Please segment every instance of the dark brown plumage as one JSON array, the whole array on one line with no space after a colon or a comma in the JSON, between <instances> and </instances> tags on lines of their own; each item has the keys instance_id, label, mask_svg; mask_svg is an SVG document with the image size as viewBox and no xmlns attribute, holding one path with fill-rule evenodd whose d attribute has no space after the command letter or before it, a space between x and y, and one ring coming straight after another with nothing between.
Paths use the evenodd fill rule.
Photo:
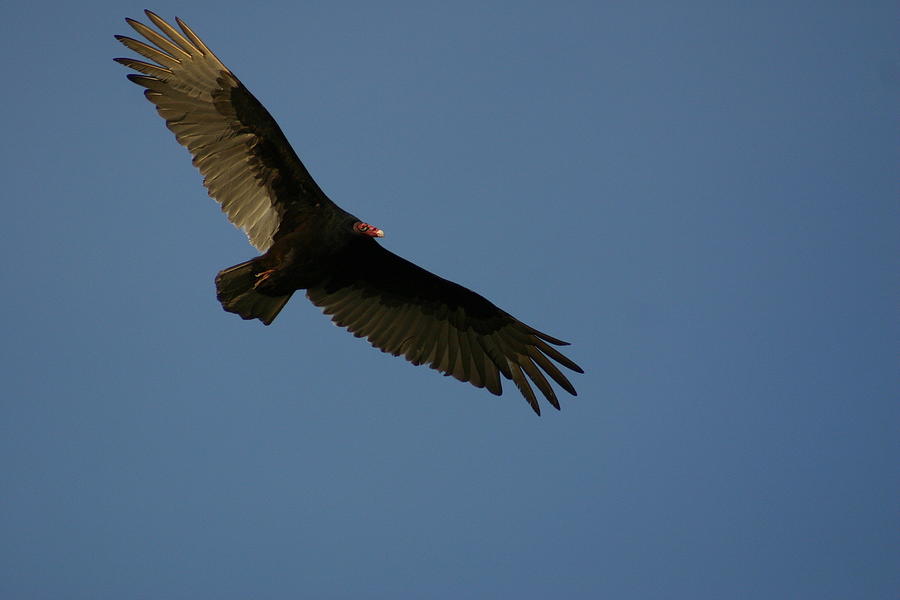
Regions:
<instances>
[{"instance_id":1,"label":"dark brown plumage","mask_svg":"<svg viewBox=\"0 0 900 600\"><path fill-rule=\"evenodd\" d=\"M502 392L500 376L512 380L537 414L540 410L531 382L557 410L560 405L547 376L574 396L577 391L553 361L581 374L583 370L553 347L567 344L525 325L478 294L435 275L388 251L373 239L384 234L338 207L318 187L269 113L184 22L176 18L180 32L149 10L146 14L162 33L129 18L125 21L151 44L123 36L115 38L153 63L120 57L114 60L140 73L127 76L142 87L180 143L190 151L208 190L233 224L244 230L262 256L221 271L216 277L217 295L225 310L269 325L297 289L305 289L308 298L339 324L383 351L432 368L498 395Z\"/></svg>"}]
</instances>

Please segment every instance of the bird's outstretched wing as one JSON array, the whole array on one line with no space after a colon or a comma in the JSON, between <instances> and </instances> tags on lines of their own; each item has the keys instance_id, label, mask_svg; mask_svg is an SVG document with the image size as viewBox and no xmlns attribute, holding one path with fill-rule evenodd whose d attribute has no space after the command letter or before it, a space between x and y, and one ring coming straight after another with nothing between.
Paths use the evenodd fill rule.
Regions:
<instances>
[{"instance_id":1,"label":"bird's outstretched wing","mask_svg":"<svg viewBox=\"0 0 900 600\"><path fill-rule=\"evenodd\" d=\"M334 323L347 329L356 336L367 338L373 346L396 356L402 355L415 365L426 364L434 369L497 395L502 393L500 374L513 381L536 413L541 413L531 382L536 385L550 404L559 409L558 399L546 375L572 395L577 395L574 387L553 361L579 373L584 373L580 367L553 347L567 343L540 332L516 319L473 291L438 276L390 252L372 240L359 240L336 261L332 276L326 283L307 289L308 298L330 315Z\"/></svg>"},{"instance_id":2,"label":"bird's outstretched wing","mask_svg":"<svg viewBox=\"0 0 900 600\"><path fill-rule=\"evenodd\" d=\"M153 103L178 140L193 155L193 163L204 176L204 184L232 223L246 232L252 244L262 252L269 248L286 212L308 206L333 205L314 181L286 139L276 122L262 105L184 22L176 18L181 33L151 11L144 12L163 34L131 18L125 21L150 43L123 36L115 36L124 45L152 62L119 57L116 61L141 73L128 75L130 80L146 88L145 95Z\"/></svg>"}]
</instances>

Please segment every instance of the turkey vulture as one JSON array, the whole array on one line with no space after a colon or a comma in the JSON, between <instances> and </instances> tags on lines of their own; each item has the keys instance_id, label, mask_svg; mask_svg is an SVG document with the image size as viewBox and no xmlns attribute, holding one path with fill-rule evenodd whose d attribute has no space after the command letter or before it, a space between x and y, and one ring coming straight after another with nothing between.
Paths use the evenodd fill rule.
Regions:
<instances>
[{"instance_id":1,"label":"turkey vulture","mask_svg":"<svg viewBox=\"0 0 900 600\"><path fill-rule=\"evenodd\" d=\"M146 89L144 93L182 145L189 150L209 192L233 224L243 230L262 255L219 272L216 277L217 297L226 311L270 325L296 290L304 289L309 300L330 316L333 322L385 352L404 357L416 366L422 364L497 395L502 393L500 375L512 380L537 414L541 413L531 381L557 410L558 399L545 374L574 396L574 387L552 360L580 374L584 370L553 347L568 344L522 323L475 292L437 276L390 252L374 239L384 233L341 209L326 196L301 162L274 119L260 103L182 20L175 18L181 32L149 10L144 12L159 31L129 18L125 21L149 43L118 35L119 42L152 62L116 57L117 62L138 72L127 77Z\"/></svg>"}]
</instances>

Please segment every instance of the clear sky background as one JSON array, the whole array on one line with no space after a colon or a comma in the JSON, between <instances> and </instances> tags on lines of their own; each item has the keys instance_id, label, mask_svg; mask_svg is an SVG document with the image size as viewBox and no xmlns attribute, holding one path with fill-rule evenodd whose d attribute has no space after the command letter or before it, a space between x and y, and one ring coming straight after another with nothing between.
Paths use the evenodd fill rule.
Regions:
<instances>
[{"instance_id":1,"label":"clear sky background","mask_svg":"<svg viewBox=\"0 0 900 600\"><path fill-rule=\"evenodd\" d=\"M381 353L334 326L299 294L270 328L223 312L214 295L214 273L256 254L207 196L189 158L112 57L133 55L113 39L145 5L123 2L2 4L3 209L0 374L0 597L12 599L380 598L895 599L900 593L897 340L899 63L896 2L416 2L161 2L151 9L185 18L274 115L320 185L339 205L386 230L388 248L481 293L524 321L573 343L569 353L587 372L572 378L580 394L537 418L510 384L501 398Z\"/></svg>"}]
</instances>

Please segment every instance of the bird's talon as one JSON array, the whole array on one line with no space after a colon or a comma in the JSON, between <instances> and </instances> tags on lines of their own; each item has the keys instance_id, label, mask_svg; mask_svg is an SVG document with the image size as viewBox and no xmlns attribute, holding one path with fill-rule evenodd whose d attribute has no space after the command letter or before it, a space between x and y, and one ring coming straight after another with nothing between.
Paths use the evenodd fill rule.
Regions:
<instances>
[{"instance_id":1,"label":"bird's talon","mask_svg":"<svg viewBox=\"0 0 900 600\"><path fill-rule=\"evenodd\" d=\"M253 287L256 288L272 275L271 274L275 272L275 269L268 269L268 270L255 274L257 281L255 282Z\"/></svg>"}]
</instances>

